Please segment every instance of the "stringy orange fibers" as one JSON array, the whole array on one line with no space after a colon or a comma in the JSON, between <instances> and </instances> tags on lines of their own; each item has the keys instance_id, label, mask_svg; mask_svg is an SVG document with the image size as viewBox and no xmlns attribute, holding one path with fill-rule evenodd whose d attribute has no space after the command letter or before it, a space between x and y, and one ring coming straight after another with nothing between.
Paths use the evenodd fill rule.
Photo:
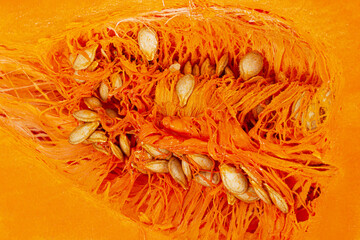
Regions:
<instances>
[{"instance_id":1,"label":"stringy orange fibers","mask_svg":"<svg viewBox=\"0 0 360 240\"><path fill-rule=\"evenodd\" d=\"M173 237L195 239L285 239L294 238L306 230L315 211L316 200L329 178L334 175L336 169L322 160L329 147L328 126L331 104L336 93L335 80L338 76L337 64L326 53L325 46L298 30L292 28L290 21L261 10L201 5L148 13L129 19L120 19L116 13L106 18L102 17L78 24L56 36L41 40L37 46L18 45L0 49L1 72L0 95L1 123L15 134L41 160L89 192L95 193L110 203L111 207L134 220L168 233ZM228 204L223 184L207 188L193 181L186 191L167 174L144 174L131 167L132 162L140 167L144 165L144 160L131 156L122 163L114 156L108 156L84 144L72 145L68 143L69 134L78 125L71 113L84 108L83 97L99 96L98 88L101 82L111 86L109 76L119 72L124 84L120 89L109 89L110 101L104 104L118 112L119 118L108 118L103 109L99 111L102 126L112 140L123 133L133 136L130 141L133 148L139 148L141 142L181 154L197 153L210 155L216 162L216 167L222 163L246 167L255 177L268 184L283 196L289 207L289 213L283 214L275 206L259 201L253 203L237 202L233 205ZM183 74L169 71L169 66L177 61L183 67L187 61L200 66L209 57L211 65L216 65L223 54L229 54L229 66L236 77L200 75L195 77L195 88L185 107L180 108L174 85ZM260 52L265 60L263 69L258 76L245 82L239 76L239 63L242 56L252 50ZM154 61L147 61L137 42L138 31L145 26L152 28L158 34L159 46ZM71 53L75 56L94 44L99 44L95 59L100 63L94 71L81 71L76 75L69 58ZM265 109L255 118L253 111L259 105ZM178 125L170 126L176 120Z\"/></svg>"}]
</instances>

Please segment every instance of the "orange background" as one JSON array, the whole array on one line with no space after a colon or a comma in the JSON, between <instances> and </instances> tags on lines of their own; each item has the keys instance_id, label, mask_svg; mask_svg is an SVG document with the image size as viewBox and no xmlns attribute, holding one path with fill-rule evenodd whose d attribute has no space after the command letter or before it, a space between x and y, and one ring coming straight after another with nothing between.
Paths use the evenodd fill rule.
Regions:
<instances>
[{"instance_id":1,"label":"orange background","mask_svg":"<svg viewBox=\"0 0 360 240\"><path fill-rule=\"evenodd\" d=\"M359 16L360 6L358 1L317 0L275 1L225 0L216 2L222 4L236 3L238 5L265 9L294 20L294 25L299 25L316 37L324 40L332 46L332 50L339 59L343 67L345 81L341 83L342 87L339 94L340 108L335 113L336 131L332 132L333 144L331 151L333 164L339 167L339 175L332 182L319 201L317 214L305 239L360 239L360 162L358 158L360 154L360 127L358 123L360 119L360 69L358 61L360 54L360 20ZM167 239L162 234L146 229L114 212L95 200L91 200L67 180L59 177L37 160L21 151L21 146L7 133L0 131L0 239L161 239ZM116 10L125 10L124 14L129 15L148 10L160 10L163 4L161 0L157 1L69 0L37 0L0 0L0 44L16 42L34 43L40 37L46 37L45 33L54 34L71 21L79 21L85 17L101 12L110 12ZM174 1L164 1L166 7L175 6ZM188 0L180 0L177 2L188 3Z\"/></svg>"}]
</instances>

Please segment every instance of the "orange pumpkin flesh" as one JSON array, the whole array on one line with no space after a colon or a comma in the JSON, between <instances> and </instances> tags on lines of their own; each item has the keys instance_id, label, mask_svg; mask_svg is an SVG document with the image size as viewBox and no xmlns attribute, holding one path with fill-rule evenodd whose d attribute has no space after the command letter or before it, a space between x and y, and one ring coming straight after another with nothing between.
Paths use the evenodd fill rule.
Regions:
<instances>
[{"instance_id":1,"label":"orange pumpkin flesh","mask_svg":"<svg viewBox=\"0 0 360 240\"><path fill-rule=\"evenodd\" d=\"M344 14L338 15L334 14L336 5L329 5L327 10L316 6L312 6L316 17L326 16L330 19L337 19L337 23L333 23L332 27L336 27L350 34L344 34L340 41L338 38L340 33L331 29L329 38L336 47L335 51L338 57L342 60L344 68L344 74L346 81L342 90L345 94L338 94L343 96L341 100L342 110L337 113L337 117L334 123L334 129L338 128L340 122L341 130L334 133L334 145L330 154L332 162L340 168L340 173L337 179L333 181L328 191L323 198L319 200L319 211L314 222L314 228L311 227L310 234L315 239L320 239L327 235L329 240L334 236L342 236L346 239L354 239L356 232L356 226L352 229L347 221L351 220L356 221L358 219L358 210L355 208L349 208L346 206L356 206L356 197L360 191L356 189L357 182L351 178L357 165L356 156L359 156L359 152L354 145L360 129L355 125L359 116L356 112L356 104L359 103L359 96L356 96L359 85L356 80L359 75L359 71L354 65L357 58L356 52L351 50L350 46L356 47L355 41L359 39L356 35L356 21L350 17L357 14L346 14L348 10L344 10ZM57 220L51 222L52 211L56 211L56 204L49 210L39 206L38 212L31 212L21 215L21 210L15 208L19 205L14 203L22 204L24 200L12 203L13 209L6 215L0 219L23 218L24 225L15 225L14 222L22 223L19 221L14 221L12 225L1 227L5 232L9 229L24 229L19 232L25 235L28 233L35 236L46 234L50 231L59 232L53 236L60 236L67 233L62 228L57 226ZM45 228L38 228L28 223L26 219L34 219L37 214L42 211L43 216L51 220L42 222ZM305 15L300 15L306 20L306 16L312 21L307 22L313 33L325 28L325 24L321 25L322 21L316 21L317 18ZM262 8L278 10L280 15L287 16L286 11L278 9L283 5L279 4L274 7L262 3L260 7ZM10 170L16 167L26 169L26 165L21 160L15 165L4 164L3 166L8 166L3 176ZM30 193L26 194L26 190L21 188L22 182L18 179L18 175L14 173L13 178L15 183L19 182L18 187L14 184L14 188L19 189L25 193L25 196L35 196ZM50 175L40 166L38 166L39 170L44 175L48 174L43 180L35 185L40 189L44 186L45 179L51 179ZM28 35L14 34L20 38L30 39L31 34L28 30ZM69 205L78 200L70 193L69 193ZM81 218L91 221L93 213ZM9 202L16 197L9 195L5 195ZM84 208L83 204L79 204L74 208L78 209ZM73 218L75 223L79 216L74 213ZM105 217L108 221L109 225L115 220ZM68 234L73 234L77 231L74 227ZM345 27L343 22L349 22L354 23ZM4 188L3 192L10 192L13 190ZM106 227L96 229L101 233ZM31 209L31 205L25 206L25 209ZM61 218L61 210L56 214ZM296 9L296 5L291 4L293 9ZM320 226L315 228L317 224L317 219ZM6 179L2 182L12 182ZM26 24L25 27L19 29L28 29ZM291 5L284 3L285 7ZM68 2L69 6L75 6ZM46 199L45 196L38 199ZM33 198L34 204L37 198ZM8 217L13 214L16 217ZM0 37L6 40L5 36ZM30 17L29 20L36 19ZM1 160L7 159L5 156ZM82 234L86 234L86 229ZM102 226L97 222L98 226ZM60 202L57 203L61 206Z\"/></svg>"}]
</instances>

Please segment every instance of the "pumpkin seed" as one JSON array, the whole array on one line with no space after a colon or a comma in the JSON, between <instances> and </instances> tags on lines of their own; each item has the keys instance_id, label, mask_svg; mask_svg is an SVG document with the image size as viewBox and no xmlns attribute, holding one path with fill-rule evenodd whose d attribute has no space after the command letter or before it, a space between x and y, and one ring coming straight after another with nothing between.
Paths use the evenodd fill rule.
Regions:
<instances>
[{"instance_id":1,"label":"pumpkin seed","mask_svg":"<svg viewBox=\"0 0 360 240\"><path fill-rule=\"evenodd\" d=\"M97 61L93 61L90 65L90 66L85 69L89 71L91 72L95 71L99 64Z\"/></svg>"},{"instance_id":2,"label":"pumpkin seed","mask_svg":"<svg viewBox=\"0 0 360 240\"><path fill-rule=\"evenodd\" d=\"M181 78L178 81L176 85L176 92L179 99L180 104L179 102L180 107L184 107L187 103L188 100L194 89L195 84L195 80L193 76L190 74L186 74L188 75L185 75Z\"/></svg>"},{"instance_id":3,"label":"pumpkin seed","mask_svg":"<svg viewBox=\"0 0 360 240\"><path fill-rule=\"evenodd\" d=\"M136 169L140 172L144 174L147 174L146 170L139 168L136 164L132 162L131 164L130 162L131 167L135 168Z\"/></svg>"},{"instance_id":4,"label":"pumpkin seed","mask_svg":"<svg viewBox=\"0 0 360 240\"><path fill-rule=\"evenodd\" d=\"M88 108L93 109L94 109L102 107L102 105L99 99L95 97L86 97L85 99L84 97L84 102Z\"/></svg>"},{"instance_id":5,"label":"pumpkin seed","mask_svg":"<svg viewBox=\"0 0 360 240\"><path fill-rule=\"evenodd\" d=\"M167 158L170 158L171 156L169 151L165 149L157 148L154 147L154 146L147 144L142 144L142 147L153 157L158 157L164 155L168 155Z\"/></svg>"},{"instance_id":6,"label":"pumpkin seed","mask_svg":"<svg viewBox=\"0 0 360 240\"><path fill-rule=\"evenodd\" d=\"M142 52L145 56L148 61L150 61L154 60L155 56L158 46L158 39L157 35L155 31L147 27L144 27L139 31L138 36L138 41L139 47Z\"/></svg>"},{"instance_id":7,"label":"pumpkin seed","mask_svg":"<svg viewBox=\"0 0 360 240\"><path fill-rule=\"evenodd\" d=\"M108 98L109 88L104 82L101 82L100 86L99 87L99 91L100 97L102 101L106 102Z\"/></svg>"},{"instance_id":8,"label":"pumpkin seed","mask_svg":"<svg viewBox=\"0 0 360 240\"><path fill-rule=\"evenodd\" d=\"M200 169L207 170L211 170L213 168L214 164L214 163L210 158L205 155L199 154L188 154L187 157L194 161L199 167Z\"/></svg>"},{"instance_id":9,"label":"pumpkin seed","mask_svg":"<svg viewBox=\"0 0 360 240\"><path fill-rule=\"evenodd\" d=\"M133 152L134 155L136 159L139 159L141 161L152 160L153 158L148 152L140 150L137 150Z\"/></svg>"},{"instance_id":10,"label":"pumpkin seed","mask_svg":"<svg viewBox=\"0 0 360 240\"><path fill-rule=\"evenodd\" d=\"M253 51L248 53L240 60L239 69L240 73L240 77L244 79L245 81L259 74L263 67L263 61L264 61L263 57L260 53Z\"/></svg>"},{"instance_id":11,"label":"pumpkin seed","mask_svg":"<svg viewBox=\"0 0 360 240\"><path fill-rule=\"evenodd\" d=\"M119 117L118 113L113 109L106 108L105 111L107 115L111 118L115 118Z\"/></svg>"},{"instance_id":12,"label":"pumpkin seed","mask_svg":"<svg viewBox=\"0 0 360 240\"><path fill-rule=\"evenodd\" d=\"M85 82L85 80L84 79L74 78L75 81L80 84ZM80 76L77 70L75 70L74 73L75 76Z\"/></svg>"},{"instance_id":13,"label":"pumpkin seed","mask_svg":"<svg viewBox=\"0 0 360 240\"><path fill-rule=\"evenodd\" d=\"M215 73L215 68L212 66L211 66L209 58L207 58L203 63L201 66L201 70L200 71L201 75L203 75L208 74L206 75L211 75Z\"/></svg>"},{"instance_id":14,"label":"pumpkin seed","mask_svg":"<svg viewBox=\"0 0 360 240\"><path fill-rule=\"evenodd\" d=\"M193 67L192 71L192 75L195 76L199 76L200 74L200 69L198 64L195 64Z\"/></svg>"},{"instance_id":15,"label":"pumpkin seed","mask_svg":"<svg viewBox=\"0 0 360 240\"><path fill-rule=\"evenodd\" d=\"M98 144L100 143L92 143L93 148L100 152L105 153L103 154L109 155L109 152L103 147L105 146Z\"/></svg>"},{"instance_id":16,"label":"pumpkin seed","mask_svg":"<svg viewBox=\"0 0 360 240\"><path fill-rule=\"evenodd\" d=\"M230 68L230 67L227 66L225 69L225 75L228 75L234 77L234 73L233 72Z\"/></svg>"},{"instance_id":17,"label":"pumpkin seed","mask_svg":"<svg viewBox=\"0 0 360 240\"><path fill-rule=\"evenodd\" d=\"M82 142L85 140L96 130L100 123L97 120L96 122L92 122L86 123L81 124L74 129L70 134L69 139L69 143L72 144L77 144Z\"/></svg>"},{"instance_id":18,"label":"pumpkin seed","mask_svg":"<svg viewBox=\"0 0 360 240\"><path fill-rule=\"evenodd\" d=\"M261 200L267 204L271 205L272 203L269 195L267 191L263 188L262 188L260 184L259 184L255 181L251 179L249 179L249 181L255 192Z\"/></svg>"},{"instance_id":19,"label":"pumpkin seed","mask_svg":"<svg viewBox=\"0 0 360 240\"><path fill-rule=\"evenodd\" d=\"M145 168L153 172L158 173L167 173L169 172L168 165L168 161L166 160L155 160L157 161L152 161L148 162L145 164Z\"/></svg>"},{"instance_id":20,"label":"pumpkin seed","mask_svg":"<svg viewBox=\"0 0 360 240\"><path fill-rule=\"evenodd\" d=\"M228 54L224 54L220 59L217 66L216 67L216 75L219 76L222 74L226 67L228 63L229 59Z\"/></svg>"},{"instance_id":21,"label":"pumpkin seed","mask_svg":"<svg viewBox=\"0 0 360 240\"><path fill-rule=\"evenodd\" d=\"M121 134L119 138L119 144L121 149L125 155L129 157L130 155L130 142L127 136L125 135L127 134Z\"/></svg>"},{"instance_id":22,"label":"pumpkin seed","mask_svg":"<svg viewBox=\"0 0 360 240\"><path fill-rule=\"evenodd\" d=\"M212 184L216 185L220 183L220 177L219 173L213 173L212 178L211 180L211 172L202 172L204 171L200 172L194 176L194 180L200 184L206 187L211 187L211 185L207 182L209 181L210 183L210 180ZM208 181L205 180L206 178Z\"/></svg>"},{"instance_id":23,"label":"pumpkin seed","mask_svg":"<svg viewBox=\"0 0 360 240\"><path fill-rule=\"evenodd\" d=\"M74 118L80 121L87 122L93 122L100 119L98 113L91 110L80 110L73 113Z\"/></svg>"},{"instance_id":24,"label":"pumpkin seed","mask_svg":"<svg viewBox=\"0 0 360 240\"><path fill-rule=\"evenodd\" d=\"M91 65L91 64L94 60L96 51L98 47L98 44L96 44L86 49L81 53L76 56L75 61L73 55L70 55L70 59L69 57L70 62L72 62L74 71L75 70L81 70L85 69Z\"/></svg>"},{"instance_id":25,"label":"pumpkin seed","mask_svg":"<svg viewBox=\"0 0 360 240\"><path fill-rule=\"evenodd\" d=\"M112 87L115 89L121 88L123 86L123 82L119 73L114 73L116 74L112 74L110 77L110 80L112 84Z\"/></svg>"},{"instance_id":26,"label":"pumpkin seed","mask_svg":"<svg viewBox=\"0 0 360 240\"><path fill-rule=\"evenodd\" d=\"M103 48L101 48L101 53L105 58L107 62L110 62L110 60L108 56Z\"/></svg>"},{"instance_id":27,"label":"pumpkin seed","mask_svg":"<svg viewBox=\"0 0 360 240\"><path fill-rule=\"evenodd\" d=\"M180 64L176 62L177 63L175 63L171 65L170 64L169 71L173 73L179 71L180 71L181 65Z\"/></svg>"},{"instance_id":28,"label":"pumpkin seed","mask_svg":"<svg viewBox=\"0 0 360 240\"><path fill-rule=\"evenodd\" d=\"M227 191L226 190L227 200L229 205L234 205L237 199L236 198L234 195Z\"/></svg>"},{"instance_id":29,"label":"pumpkin seed","mask_svg":"<svg viewBox=\"0 0 360 240\"><path fill-rule=\"evenodd\" d=\"M108 138L107 140L106 133L103 131L94 131L89 137L87 140L92 143L100 142L102 143L107 142Z\"/></svg>"},{"instance_id":30,"label":"pumpkin seed","mask_svg":"<svg viewBox=\"0 0 360 240\"><path fill-rule=\"evenodd\" d=\"M227 190L234 194L241 194L246 192L248 188L248 182L246 177L235 168L230 166L226 164L223 164L219 167L220 171L220 175L224 185Z\"/></svg>"},{"instance_id":31,"label":"pumpkin seed","mask_svg":"<svg viewBox=\"0 0 360 240\"><path fill-rule=\"evenodd\" d=\"M110 144L110 148L115 157L117 157L119 160L124 161L124 156L119 146L115 145L114 143L110 141L109 144Z\"/></svg>"},{"instance_id":32,"label":"pumpkin seed","mask_svg":"<svg viewBox=\"0 0 360 240\"><path fill-rule=\"evenodd\" d=\"M247 203L251 203L256 201L260 199L259 198L254 189L252 186L249 186L246 192L245 192L241 194L234 194L235 197L242 201Z\"/></svg>"},{"instance_id":33,"label":"pumpkin seed","mask_svg":"<svg viewBox=\"0 0 360 240\"><path fill-rule=\"evenodd\" d=\"M191 62L189 61L187 61L184 66L184 69L183 70L184 74L191 74L192 73L192 69Z\"/></svg>"},{"instance_id":34,"label":"pumpkin seed","mask_svg":"<svg viewBox=\"0 0 360 240\"><path fill-rule=\"evenodd\" d=\"M174 180L180 184L184 189L188 189L186 177L182 169L182 165L179 159L175 158L176 157L171 157L168 163L168 167L170 175L172 176Z\"/></svg>"},{"instance_id":35,"label":"pumpkin seed","mask_svg":"<svg viewBox=\"0 0 360 240\"><path fill-rule=\"evenodd\" d=\"M189 163L183 160L182 161L182 169L188 181L191 181L192 177L191 169Z\"/></svg>"},{"instance_id":36,"label":"pumpkin seed","mask_svg":"<svg viewBox=\"0 0 360 240\"><path fill-rule=\"evenodd\" d=\"M268 185L269 184L264 183L264 185L267 190L272 201L277 208L284 213L288 213L289 209L288 210L288 206L285 200L281 195Z\"/></svg>"}]
</instances>

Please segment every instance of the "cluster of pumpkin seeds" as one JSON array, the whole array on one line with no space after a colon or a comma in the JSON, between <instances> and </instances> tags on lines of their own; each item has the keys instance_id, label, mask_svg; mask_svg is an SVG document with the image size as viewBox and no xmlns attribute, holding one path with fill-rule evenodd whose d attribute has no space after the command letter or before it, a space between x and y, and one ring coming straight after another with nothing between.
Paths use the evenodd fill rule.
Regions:
<instances>
[{"instance_id":1,"label":"cluster of pumpkin seeds","mask_svg":"<svg viewBox=\"0 0 360 240\"><path fill-rule=\"evenodd\" d=\"M226 164L221 164L216 171L215 160L209 156L197 153L184 155L177 153L172 153L165 149L158 148L146 143L140 143L140 147L132 146L126 134L120 134L117 143L110 141L106 133L101 126L101 121L97 110L103 107L102 102L108 101L109 95L109 86L102 81L98 89L100 100L94 96L84 98L83 100L88 109L79 110L73 113L74 118L80 123L71 133L69 137L69 144L91 144L97 150L108 155L112 154L122 161L133 154L136 159L141 159L146 161L142 167L138 166L134 163L129 164L143 174L155 173L162 174L170 174L173 179L185 189L188 189L189 185L192 180L205 187L214 187L222 182L229 204L234 204L238 200L249 203L261 200L267 204L273 204L284 213L288 213L288 205L282 196L267 184L256 178L244 167L237 167ZM212 66L208 57L200 67L197 63L193 65L188 61L182 66L176 62L169 67L169 71L175 73L183 69L183 74L176 84L176 93L178 97L180 107L185 107L196 85L195 77L201 75L215 75L220 76L224 74L232 77L236 77L228 65L230 55L224 54L218 61L216 66ZM239 65L240 78L246 81L256 76L262 71L264 59L260 53L253 51L243 56ZM138 33L138 44L140 50L148 61L154 60L158 50L158 37L155 30L144 26ZM71 55L69 59L75 71L73 75L78 76L78 70L94 71L98 65L94 55L99 46L95 44L76 56ZM118 72L110 76L110 81L114 89L121 88L123 83ZM106 114L112 118L120 117L114 109L105 109ZM265 106L258 105L252 112L259 115ZM108 56L102 48L101 54L108 60ZM75 77L75 81L82 83L85 81Z\"/></svg>"}]
</instances>

